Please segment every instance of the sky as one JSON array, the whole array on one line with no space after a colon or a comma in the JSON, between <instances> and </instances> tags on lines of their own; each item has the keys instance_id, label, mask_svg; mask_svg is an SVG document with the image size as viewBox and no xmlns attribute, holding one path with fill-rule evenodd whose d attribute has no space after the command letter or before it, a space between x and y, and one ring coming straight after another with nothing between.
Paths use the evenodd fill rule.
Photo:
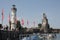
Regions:
<instances>
[{"instance_id":1,"label":"sky","mask_svg":"<svg viewBox=\"0 0 60 40\"><path fill-rule=\"evenodd\" d=\"M38 23L42 23L42 17L44 12L47 16L48 20L48 21L50 25L50 27L55 28L60 28L60 0L0 0L0 23L3 23L1 21L1 17L2 9L4 9L4 18L3 25L9 24L8 23L8 18L9 12L11 16L11 9L13 4L15 4L17 9L17 14L16 12L17 16L17 20L18 18L21 22L21 19L24 19L25 24L24 22L25 25L23 26L27 26L29 28L30 27L34 27L33 23L35 20L35 27L37 27ZM29 25L27 25L26 21L28 20L29 21Z\"/></svg>"}]
</instances>

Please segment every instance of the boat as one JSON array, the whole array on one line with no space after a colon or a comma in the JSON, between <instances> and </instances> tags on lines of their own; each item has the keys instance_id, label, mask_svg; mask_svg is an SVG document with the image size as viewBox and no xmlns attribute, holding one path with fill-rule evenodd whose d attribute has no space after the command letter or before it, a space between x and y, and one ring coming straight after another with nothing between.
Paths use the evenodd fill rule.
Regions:
<instances>
[{"instance_id":1,"label":"boat","mask_svg":"<svg viewBox=\"0 0 60 40\"><path fill-rule=\"evenodd\" d=\"M56 34L48 34L47 37L47 39L56 38Z\"/></svg>"}]
</instances>

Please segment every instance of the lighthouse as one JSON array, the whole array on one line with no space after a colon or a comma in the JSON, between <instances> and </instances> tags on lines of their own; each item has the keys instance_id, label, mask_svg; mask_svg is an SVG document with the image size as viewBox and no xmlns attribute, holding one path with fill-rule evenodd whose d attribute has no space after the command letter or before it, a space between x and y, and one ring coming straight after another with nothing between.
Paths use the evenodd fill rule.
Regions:
<instances>
[{"instance_id":1,"label":"lighthouse","mask_svg":"<svg viewBox=\"0 0 60 40\"><path fill-rule=\"evenodd\" d=\"M44 12L43 14L42 25L41 30L45 31L43 32L48 32L49 28L49 25L47 17Z\"/></svg>"},{"instance_id":2,"label":"lighthouse","mask_svg":"<svg viewBox=\"0 0 60 40\"><path fill-rule=\"evenodd\" d=\"M17 7L16 9L15 5L11 5L13 6L11 9L11 30L15 30L16 28L16 21L15 23L16 19L16 15Z\"/></svg>"}]
</instances>

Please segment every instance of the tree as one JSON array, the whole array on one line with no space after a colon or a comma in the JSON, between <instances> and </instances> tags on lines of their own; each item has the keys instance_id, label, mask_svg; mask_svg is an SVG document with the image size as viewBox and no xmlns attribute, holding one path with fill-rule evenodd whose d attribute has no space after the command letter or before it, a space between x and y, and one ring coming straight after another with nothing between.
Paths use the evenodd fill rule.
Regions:
<instances>
[{"instance_id":1,"label":"tree","mask_svg":"<svg viewBox=\"0 0 60 40\"><path fill-rule=\"evenodd\" d=\"M22 28L22 27L19 20L17 20L16 28L18 28L21 32Z\"/></svg>"},{"instance_id":2,"label":"tree","mask_svg":"<svg viewBox=\"0 0 60 40\"><path fill-rule=\"evenodd\" d=\"M49 30L50 26L49 23L47 27Z\"/></svg>"},{"instance_id":3,"label":"tree","mask_svg":"<svg viewBox=\"0 0 60 40\"><path fill-rule=\"evenodd\" d=\"M38 25L38 28L41 28L42 26L42 24L40 22Z\"/></svg>"},{"instance_id":4,"label":"tree","mask_svg":"<svg viewBox=\"0 0 60 40\"><path fill-rule=\"evenodd\" d=\"M4 28L3 27L1 23L0 25L0 29Z\"/></svg>"},{"instance_id":5,"label":"tree","mask_svg":"<svg viewBox=\"0 0 60 40\"><path fill-rule=\"evenodd\" d=\"M10 28L8 29L11 29L11 21L9 21L9 26Z\"/></svg>"}]
</instances>

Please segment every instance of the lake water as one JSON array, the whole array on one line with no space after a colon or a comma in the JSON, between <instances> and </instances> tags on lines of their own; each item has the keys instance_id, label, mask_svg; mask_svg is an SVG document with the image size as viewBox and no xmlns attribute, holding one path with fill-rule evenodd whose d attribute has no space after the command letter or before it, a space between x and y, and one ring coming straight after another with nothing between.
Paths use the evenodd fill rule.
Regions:
<instances>
[{"instance_id":1,"label":"lake water","mask_svg":"<svg viewBox=\"0 0 60 40\"><path fill-rule=\"evenodd\" d=\"M21 39L19 40L60 40L60 34L56 34L56 37L52 38L53 37L49 38L49 39L44 37L44 38L40 36L42 35L33 34L35 35L31 35L28 37L24 37Z\"/></svg>"}]
</instances>

